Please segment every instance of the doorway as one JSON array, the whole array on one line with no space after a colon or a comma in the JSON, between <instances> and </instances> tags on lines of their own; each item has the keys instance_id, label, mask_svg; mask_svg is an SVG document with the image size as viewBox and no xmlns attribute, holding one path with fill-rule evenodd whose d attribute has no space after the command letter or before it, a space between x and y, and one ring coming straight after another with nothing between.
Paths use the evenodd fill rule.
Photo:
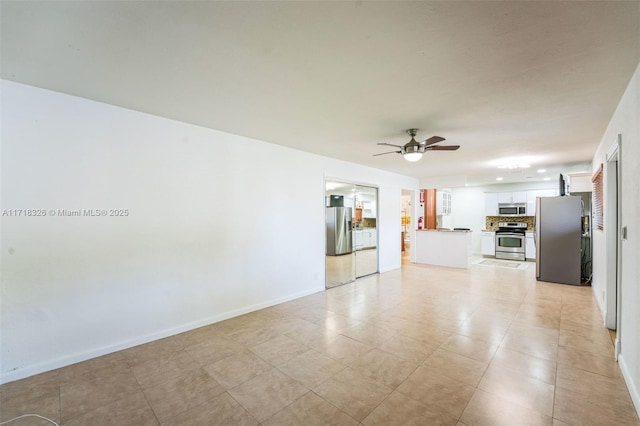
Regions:
<instances>
[{"instance_id":1,"label":"doorway","mask_svg":"<svg viewBox=\"0 0 640 426\"><path fill-rule=\"evenodd\" d=\"M375 187L350 183L331 179L326 179L325 184L326 272L325 288L329 288L355 281L358 278L377 273L378 269L378 236L377 227L378 205L378 189Z\"/></svg>"},{"instance_id":2,"label":"doorway","mask_svg":"<svg viewBox=\"0 0 640 426\"><path fill-rule=\"evenodd\" d=\"M414 191L402 189L401 194L401 264L407 264L411 263L411 253L413 244L412 225Z\"/></svg>"}]
</instances>

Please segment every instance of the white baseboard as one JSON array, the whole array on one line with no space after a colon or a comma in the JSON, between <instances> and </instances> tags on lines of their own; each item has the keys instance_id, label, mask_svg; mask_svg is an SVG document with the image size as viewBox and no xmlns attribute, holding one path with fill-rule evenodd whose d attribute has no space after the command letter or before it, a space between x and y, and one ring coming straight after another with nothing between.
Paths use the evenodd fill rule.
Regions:
<instances>
[{"instance_id":1,"label":"white baseboard","mask_svg":"<svg viewBox=\"0 0 640 426\"><path fill-rule=\"evenodd\" d=\"M294 294L253 305L229 311L199 320L132 339L83 352L66 355L61 357L25 367L18 370L3 372L0 376L0 385L63 367L122 350L181 333L255 311L319 292L325 290L324 286L321 287L308 289Z\"/></svg>"},{"instance_id":2,"label":"white baseboard","mask_svg":"<svg viewBox=\"0 0 640 426\"><path fill-rule=\"evenodd\" d=\"M592 286L593 287L591 287L594 298L596 301L600 312L602 317L603 323L606 328L606 324L607 310L606 305L602 304L605 302L600 299L596 293L597 289Z\"/></svg>"},{"instance_id":3,"label":"white baseboard","mask_svg":"<svg viewBox=\"0 0 640 426\"><path fill-rule=\"evenodd\" d=\"M379 273L383 273L398 269L402 268L401 267L401 264L395 264L386 267L382 267L379 269Z\"/></svg>"},{"instance_id":4,"label":"white baseboard","mask_svg":"<svg viewBox=\"0 0 640 426\"><path fill-rule=\"evenodd\" d=\"M621 371L637 413L640 418L640 391L638 387L640 384L634 383L633 378L630 373L622 354L618 355L618 363L620 367Z\"/></svg>"}]
</instances>

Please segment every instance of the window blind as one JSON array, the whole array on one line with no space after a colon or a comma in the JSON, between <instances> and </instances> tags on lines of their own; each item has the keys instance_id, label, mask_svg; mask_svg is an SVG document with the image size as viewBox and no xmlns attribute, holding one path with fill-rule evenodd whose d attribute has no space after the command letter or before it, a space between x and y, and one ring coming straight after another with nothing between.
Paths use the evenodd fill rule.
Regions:
<instances>
[{"instance_id":1,"label":"window blind","mask_svg":"<svg viewBox=\"0 0 640 426\"><path fill-rule=\"evenodd\" d=\"M602 163L592 178L593 188L592 206L593 210L592 215L593 227L594 229L603 230L603 166Z\"/></svg>"}]
</instances>

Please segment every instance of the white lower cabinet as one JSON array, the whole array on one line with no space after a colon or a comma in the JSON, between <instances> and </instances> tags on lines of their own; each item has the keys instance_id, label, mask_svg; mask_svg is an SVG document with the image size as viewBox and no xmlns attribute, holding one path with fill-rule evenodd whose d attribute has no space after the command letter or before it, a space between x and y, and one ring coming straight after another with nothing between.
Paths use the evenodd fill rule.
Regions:
<instances>
[{"instance_id":1,"label":"white lower cabinet","mask_svg":"<svg viewBox=\"0 0 640 426\"><path fill-rule=\"evenodd\" d=\"M363 242L364 244L363 237L363 231L361 230L354 230L352 235L353 239L353 243L355 250L361 250L363 247Z\"/></svg>"},{"instance_id":2,"label":"white lower cabinet","mask_svg":"<svg viewBox=\"0 0 640 426\"><path fill-rule=\"evenodd\" d=\"M536 256L536 248L535 244L534 233L532 232L526 232L525 241L525 255L526 259L528 259L535 260Z\"/></svg>"},{"instance_id":3,"label":"white lower cabinet","mask_svg":"<svg viewBox=\"0 0 640 426\"><path fill-rule=\"evenodd\" d=\"M375 230L370 230L368 231L368 243L367 247L376 247L377 245L377 235Z\"/></svg>"},{"instance_id":4,"label":"white lower cabinet","mask_svg":"<svg viewBox=\"0 0 640 426\"><path fill-rule=\"evenodd\" d=\"M355 250L359 250L371 247L376 247L376 230L358 230L354 230L353 234Z\"/></svg>"},{"instance_id":5,"label":"white lower cabinet","mask_svg":"<svg viewBox=\"0 0 640 426\"><path fill-rule=\"evenodd\" d=\"M488 255L495 256L495 232L483 231L481 241L481 253L484 255Z\"/></svg>"}]
</instances>

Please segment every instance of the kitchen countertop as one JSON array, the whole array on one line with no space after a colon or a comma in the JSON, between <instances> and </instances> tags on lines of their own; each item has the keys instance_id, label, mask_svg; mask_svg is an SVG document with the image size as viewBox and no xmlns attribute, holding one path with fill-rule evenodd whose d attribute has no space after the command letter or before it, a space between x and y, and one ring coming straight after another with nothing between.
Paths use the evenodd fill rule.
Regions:
<instances>
[{"instance_id":1,"label":"kitchen countertop","mask_svg":"<svg viewBox=\"0 0 640 426\"><path fill-rule=\"evenodd\" d=\"M534 231L532 228L531 230L527 229L525 232L528 234L533 234L534 232ZM497 231L488 230L484 229L480 231L483 232L489 232L494 233Z\"/></svg>"},{"instance_id":2,"label":"kitchen countertop","mask_svg":"<svg viewBox=\"0 0 640 426\"><path fill-rule=\"evenodd\" d=\"M445 229L416 229L416 231L438 232L457 233L469 233L473 231L471 230L463 230Z\"/></svg>"}]
</instances>

